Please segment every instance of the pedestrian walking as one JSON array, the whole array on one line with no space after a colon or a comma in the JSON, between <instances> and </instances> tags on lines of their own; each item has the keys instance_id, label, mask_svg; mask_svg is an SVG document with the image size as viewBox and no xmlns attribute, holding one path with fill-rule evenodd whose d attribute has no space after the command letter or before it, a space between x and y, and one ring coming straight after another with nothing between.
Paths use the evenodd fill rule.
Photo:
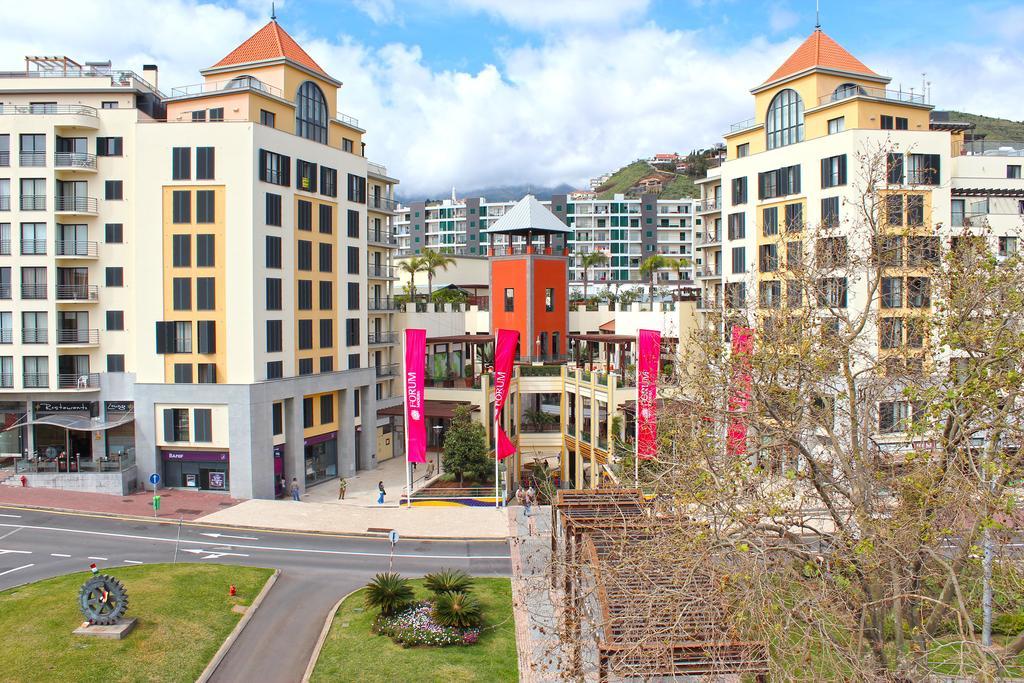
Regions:
<instances>
[{"instance_id":1,"label":"pedestrian walking","mask_svg":"<svg viewBox=\"0 0 1024 683\"><path fill-rule=\"evenodd\" d=\"M286 496L288 492L288 486L286 477L282 474L278 481L279 487L279 495L282 497Z\"/></svg>"},{"instance_id":2,"label":"pedestrian walking","mask_svg":"<svg viewBox=\"0 0 1024 683\"><path fill-rule=\"evenodd\" d=\"M339 500L344 500L347 486L347 482L344 477L339 477Z\"/></svg>"},{"instance_id":3,"label":"pedestrian walking","mask_svg":"<svg viewBox=\"0 0 1024 683\"><path fill-rule=\"evenodd\" d=\"M530 506L534 504L536 500L536 490L531 481L531 483L526 493L527 505L527 513L528 515Z\"/></svg>"},{"instance_id":4,"label":"pedestrian walking","mask_svg":"<svg viewBox=\"0 0 1024 683\"><path fill-rule=\"evenodd\" d=\"M381 506L384 502L385 497L386 493L382 480L378 484L378 488L379 494L377 503Z\"/></svg>"},{"instance_id":5,"label":"pedestrian walking","mask_svg":"<svg viewBox=\"0 0 1024 683\"><path fill-rule=\"evenodd\" d=\"M300 501L300 490L299 485L296 478L293 477L291 485L291 493L293 501Z\"/></svg>"},{"instance_id":6,"label":"pedestrian walking","mask_svg":"<svg viewBox=\"0 0 1024 683\"><path fill-rule=\"evenodd\" d=\"M519 483L516 491L515 496L517 503L521 506L525 504L525 491L521 483Z\"/></svg>"}]
</instances>

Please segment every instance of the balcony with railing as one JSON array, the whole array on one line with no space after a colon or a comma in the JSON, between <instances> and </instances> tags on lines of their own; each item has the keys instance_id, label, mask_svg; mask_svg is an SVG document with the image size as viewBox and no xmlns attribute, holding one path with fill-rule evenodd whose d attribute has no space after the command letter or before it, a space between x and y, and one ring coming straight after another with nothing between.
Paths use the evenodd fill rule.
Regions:
<instances>
[{"instance_id":1,"label":"balcony with railing","mask_svg":"<svg viewBox=\"0 0 1024 683\"><path fill-rule=\"evenodd\" d=\"M99 329L74 328L72 329L61 329L57 330L57 343L60 345L73 345L84 346L97 345L99 342Z\"/></svg>"},{"instance_id":2,"label":"balcony with railing","mask_svg":"<svg viewBox=\"0 0 1024 683\"><path fill-rule=\"evenodd\" d=\"M74 241L58 240L55 244L56 256L63 258L98 258L98 243L95 241Z\"/></svg>"},{"instance_id":3,"label":"balcony with railing","mask_svg":"<svg viewBox=\"0 0 1024 683\"><path fill-rule=\"evenodd\" d=\"M700 298L697 303L697 310L720 310L722 307L722 300L721 296L715 296L709 295Z\"/></svg>"},{"instance_id":4,"label":"balcony with railing","mask_svg":"<svg viewBox=\"0 0 1024 683\"><path fill-rule=\"evenodd\" d=\"M1020 157L1024 157L1024 142L1016 141L977 140L975 141L965 142L961 144L961 155L966 156Z\"/></svg>"},{"instance_id":5,"label":"balcony with railing","mask_svg":"<svg viewBox=\"0 0 1024 683\"><path fill-rule=\"evenodd\" d=\"M708 212L721 211L721 197L716 197L714 198L708 198L697 202L697 212L704 213Z\"/></svg>"},{"instance_id":6,"label":"balcony with railing","mask_svg":"<svg viewBox=\"0 0 1024 683\"><path fill-rule=\"evenodd\" d=\"M98 285L81 284L77 285L56 285L56 299L59 301L87 301L91 302L98 301Z\"/></svg>"},{"instance_id":7,"label":"balcony with railing","mask_svg":"<svg viewBox=\"0 0 1024 683\"><path fill-rule=\"evenodd\" d=\"M396 332L371 332L368 336L368 345L388 345L397 343L398 336Z\"/></svg>"},{"instance_id":8,"label":"balcony with railing","mask_svg":"<svg viewBox=\"0 0 1024 683\"><path fill-rule=\"evenodd\" d=\"M96 155L85 153L56 153L54 156L54 165L56 170L89 171L95 171L97 167Z\"/></svg>"},{"instance_id":9,"label":"balcony with railing","mask_svg":"<svg viewBox=\"0 0 1024 683\"><path fill-rule=\"evenodd\" d=\"M850 85L846 86L841 86L831 93L818 98L818 106L845 101L852 98L863 97L871 99L911 104L926 105L927 101L923 94L910 91L897 90L859 86Z\"/></svg>"},{"instance_id":10,"label":"balcony with railing","mask_svg":"<svg viewBox=\"0 0 1024 683\"><path fill-rule=\"evenodd\" d=\"M0 211L11 211L10 195L0 195Z\"/></svg>"},{"instance_id":11,"label":"balcony with railing","mask_svg":"<svg viewBox=\"0 0 1024 683\"><path fill-rule=\"evenodd\" d=\"M46 195L20 195L20 209L23 211L42 211L46 210Z\"/></svg>"},{"instance_id":12,"label":"balcony with railing","mask_svg":"<svg viewBox=\"0 0 1024 683\"><path fill-rule=\"evenodd\" d=\"M359 122L357 118L347 115L343 113L339 112L336 120L341 123L347 126L362 130L359 125Z\"/></svg>"},{"instance_id":13,"label":"balcony with railing","mask_svg":"<svg viewBox=\"0 0 1024 683\"><path fill-rule=\"evenodd\" d=\"M176 87L172 87L171 94L172 99L227 91L246 90L252 90L280 98L284 95L280 88L263 82L253 76L239 76L239 77L223 81L207 82Z\"/></svg>"},{"instance_id":14,"label":"balcony with railing","mask_svg":"<svg viewBox=\"0 0 1024 683\"><path fill-rule=\"evenodd\" d=\"M14 334L12 328L0 328L0 344L9 344L13 343L13 338Z\"/></svg>"},{"instance_id":15,"label":"balcony with railing","mask_svg":"<svg viewBox=\"0 0 1024 683\"><path fill-rule=\"evenodd\" d=\"M367 233L367 242L372 245L393 246L397 246L397 236L392 232L384 229L378 230L369 229Z\"/></svg>"},{"instance_id":16,"label":"balcony with railing","mask_svg":"<svg viewBox=\"0 0 1024 683\"><path fill-rule=\"evenodd\" d=\"M754 117L742 121L730 124L729 131L731 133L735 133L756 127L758 124Z\"/></svg>"},{"instance_id":17,"label":"balcony with railing","mask_svg":"<svg viewBox=\"0 0 1024 683\"><path fill-rule=\"evenodd\" d=\"M367 306L368 311L395 311L399 309L399 304L394 297L372 297L368 299Z\"/></svg>"},{"instance_id":18,"label":"balcony with railing","mask_svg":"<svg viewBox=\"0 0 1024 683\"><path fill-rule=\"evenodd\" d=\"M398 210L399 204L396 200L377 195L370 195L367 200L368 206L371 209L387 212L395 212Z\"/></svg>"},{"instance_id":19,"label":"balcony with railing","mask_svg":"<svg viewBox=\"0 0 1024 683\"><path fill-rule=\"evenodd\" d=\"M388 178L387 171L386 167L381 164L369 161L367 161L368 171L370 173L381 177Z\"/></svg>"},{"instance_id":20,"label":"balcony with railing","mask_svg":"<svg viewBox=\"0 0 1024 683\"><path fill-rule=\"evenodd\" d=\"M47 284L27 283L21 283L21 299L47 299Z\"/></svg>"},{"instance_id":21,"label":"balcony with railing","mask_svg":"<svg viewBox=\"0 0 1024 683\"><path fill-rule=\"evenodd\" d=\"M720 265L711 266L705 265L696 269L696 278L708 278L721 277L722 274Z\"/></svg>"},{"instance_id":22,"label":"balcony with railing","mask_svg":"<svg viewBox=\"0 0 1024 683\"><path fill-rule=\"evenodd\" d=\"M720 244L722 240L720 230L707 229L698 240L698 245L705 246Z\"/></svg>"},{"instance_id":23,"label":"balcony with railing","mask_svg":"<svg viewBox=\"0 0 1024 683\"><path fill-rule=\"evenodd\" d=\"M46 255L46 240L30 239L22 239L20 242L20 251L21 255Z\"/></svg>"},{"instance_id":24,"label":"balcony with railing","mask_svg":"<svg viewBox=\"0 0 1024 683\"><path fill-rule=\"evenodd\" d=\"M27 372L23 374L23 386L26 388L49 388L49 377L47 373L31 373Z\"/></svg>"},{"instance_id":25,"label":"balcony with railing","mask_svg":"<svg viewBox=\"0 0 1024 683\"><path fill-rule=\"evenodd\" d=\"M395 363L391 364L376 365L375 368L377 378L383 378L396 376L398 373L398 364Z\"/></svg>"},{"instance_id":26,"label":"balcony with railing","mask_svg":"<svg viewBox=\"0 0 1024 683\"><path fill-rule=\"evenodd\" d=\"M10 152L6 150L0 152L0 167L10 167Z\"/></svg>"},{"instance_id":27,"label":"balcony with railing","mask_svg":"<svg viewBox=\"0 0 1024 683\"><path fill-rule=\"evenodd\" d=\"M0 284L0 300L5 299L12 299L12 285L8 283Z\"/></svg>"},{"instance_id":28,"label":"balcony with railing","mask_svg":"<svg viewBox=\"0 0 1024 683\"><path fill-rule=\"evenodd\" d=\"M22 344L46 344L48 341L48 328L22 328Z\"/></svg>"},{"instance_id":29,"label":"balcony with railing","mask_svg":"<svg viewBox=\"0 0 1024 683\"><path fill-rule=\"evenodd\" d=\"M68 374L58 374L58 387L61 389L86 390L93 390L98 389L100 385L98 373L72 373Z\"/></svg>"},{"instance_id":30,"label":"balcony with railing","mask_svg":"<svg viewBox=\"0 0 1024 683\"><path fill-rule=\"evenodd\" d=\"M0 388L13 388L14 384L14 377L13 373L0 373Z\"/></svg>"},{"instance_id":31,"label":"balcony with railing","mask_svg":"<svg viewBox=\"0 0 1024 683\"><path fill-rule=\"evenodd\" d=\"M397 278L397 271L395 266L370 262L367 265L367 273L369 278L393 280Z\"/></svg>"},{"instance_id":32,"label":"balcony with railing","mask_svg":"<svg viewBox=\"0 0 1024 683\"><path fill-rule=\"evenodd\" d=\"M88 215L94 215L98 213L98 200L93 197L81 196L59 195L54 198L55 204L54 209L56 213Z\"/></svg>"},{"instance_id":33,"label":"balcony with railing","mask_svg":"<svg viewBox=\"0 0 1024 683\"><path fill-rule=\"evenodd\" d=\"M21 151L19 154L19 165L23 167L46 167L46 153L42 151Z\"/></svg>"}]
</instances>

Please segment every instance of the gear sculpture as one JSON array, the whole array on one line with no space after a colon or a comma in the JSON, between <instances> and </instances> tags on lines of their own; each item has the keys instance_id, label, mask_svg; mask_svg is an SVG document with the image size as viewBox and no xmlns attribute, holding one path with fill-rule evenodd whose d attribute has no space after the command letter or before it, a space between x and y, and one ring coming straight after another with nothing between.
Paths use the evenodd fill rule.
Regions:
<instances>
[{"instance_id":1,"label":"gear sculpture","mask_svg":"<svg viewBox=\"0 0 1024 683\"><path fill-rule=\"evenodd\" d=\"M114 625L124 616L128 606L128 594L123 584L117 579L109 575L99 574L96 565L91 565L93 576L88 579L80 590L79 599L79 606L81 611L90 624L99 625Z\"/></svg>"}]
</instances>

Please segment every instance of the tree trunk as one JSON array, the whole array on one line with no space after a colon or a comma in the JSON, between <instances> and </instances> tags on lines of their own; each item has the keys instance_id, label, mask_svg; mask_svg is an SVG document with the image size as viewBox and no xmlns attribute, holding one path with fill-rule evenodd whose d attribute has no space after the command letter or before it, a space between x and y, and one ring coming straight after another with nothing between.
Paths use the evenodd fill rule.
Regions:
<instances>
[{"instance_id":1,"label":"tree trunk","mask_svg":"<svg viewBox=\"0 0 1024 683\"><path fill-rule=\"evenodd\" d=\"M588 275L587 270L585 267L583 270L583 296L585 303L587 299L588 287Z\"/></svg>"},{"instance_id":2,"label":"tree trunk","mask_svg":"<svg viewBox=\"0 0 1024 683\"><path fill-rule=\"evenodd\" d=\"M426 303L430 303L432 300L432 274L428 270L427 274L428 278L428 288L427 299Z\"/></svg>"}]
</instances>

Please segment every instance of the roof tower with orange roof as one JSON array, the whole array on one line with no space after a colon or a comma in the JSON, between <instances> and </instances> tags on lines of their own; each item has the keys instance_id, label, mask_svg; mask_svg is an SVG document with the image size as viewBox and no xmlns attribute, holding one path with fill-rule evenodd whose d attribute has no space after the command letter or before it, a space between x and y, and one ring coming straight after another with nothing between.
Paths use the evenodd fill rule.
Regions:
<instances>
[{"instance_id":1,"label":"roof tower with orange roof","mask_svg":"<svg viewBox=\"0 0 1024 683\"><path fill-rule=\"evenodd\" d=\"M891 80L873 71L856 58L819 28L816 29L765 82L761 87L816 68L854 74L874 80Z\"/></svg>"},{"instance_id":2,"label":"roof tower with orange roof","mask_svg":"<svg viewBox=\"0 0 1024 683\"><path fill-rule=\"evenodd\" d=\"M273 18L264 26L218 62L205 71L214 71L228 67L284 59L331 81L336 82Z\"/></svg>"}]
</instances>

